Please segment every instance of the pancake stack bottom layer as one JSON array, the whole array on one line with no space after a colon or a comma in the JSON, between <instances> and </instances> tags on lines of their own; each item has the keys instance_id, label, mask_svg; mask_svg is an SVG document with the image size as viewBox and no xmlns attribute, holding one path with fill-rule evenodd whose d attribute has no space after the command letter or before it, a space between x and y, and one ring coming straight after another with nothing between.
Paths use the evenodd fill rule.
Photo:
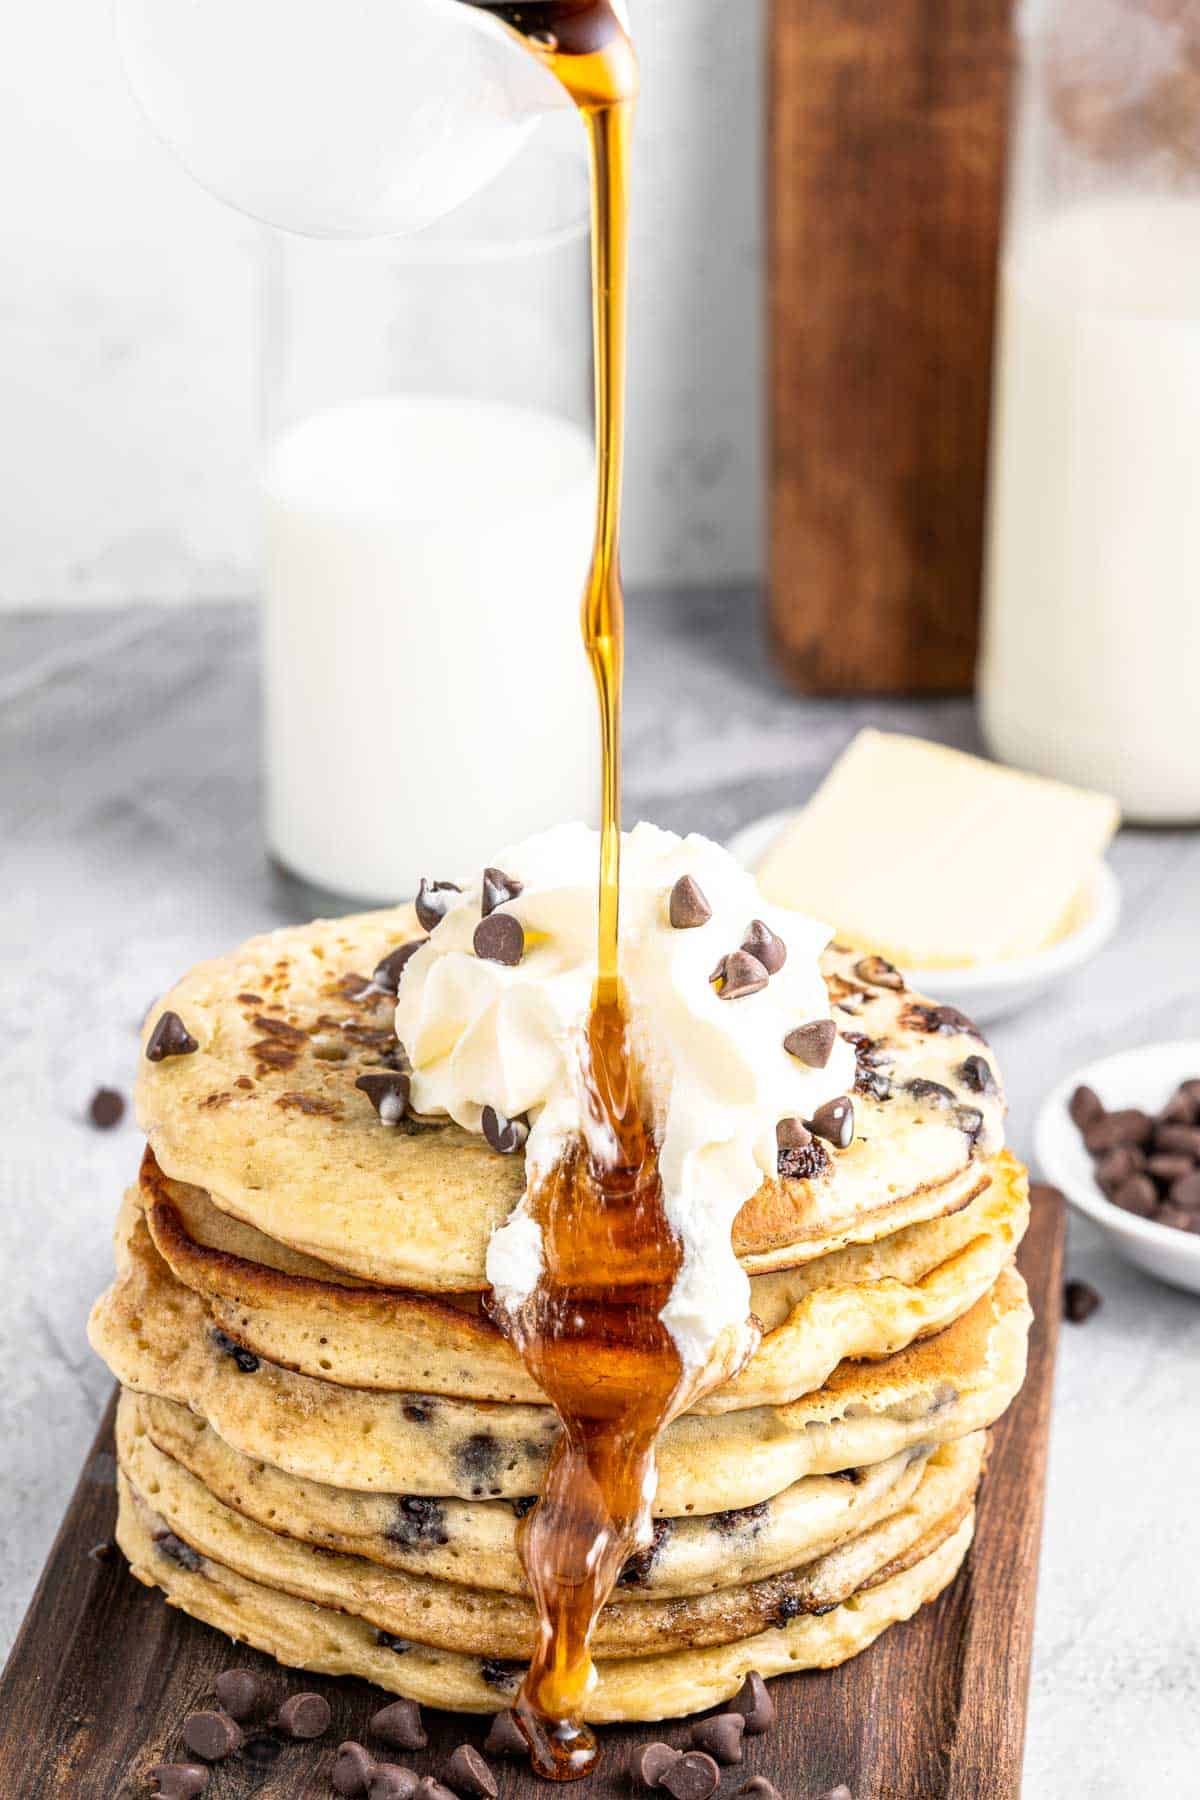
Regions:
<instances>
[{"instance_id":1,"label":"pancake stack bottom layer","mask_svg":"<svg viewBox=\"0 0 1200 1800\"><path fill-rule=\"evenodd\" d=\"M356 1080L394 1066L393 999L362 973L419 932L408 908L273 934L192 972L149 1018L176 1012L198 1049L142 1065L137 1105L150 1145L117 1221L117 1279L92 1312L91 1340L120 1382L118 1539L136 1576L189 1613L299 1669L355 1674L429 1705L488 1713L512 1703L534 1640L535 1618L517 1552L518 1527L538 1491L557 1420L481 1306L486 1239L523 1190L522 1161L443 1121L409 1119L387 1131ZM857 1052L856 1137L844 1152L819 1146L803 1179L780 1177L746 1205L734 1233L764 1339L740 1374L663 1434L654 1542L629 1563L597 1629L593 1720L646 1720L690 1714L731 1697L751 1669L766 1676L841 1663L944 1589L968 1553L989 1431L1022 1383L1030 1310L1013 1258L1029 1218L1026 1174L1003 1149L1001 1084L984 1042L963 1015L912 996L886 964L833 948L823 966L836 1021Z\"/></svg>"}]
</instances>

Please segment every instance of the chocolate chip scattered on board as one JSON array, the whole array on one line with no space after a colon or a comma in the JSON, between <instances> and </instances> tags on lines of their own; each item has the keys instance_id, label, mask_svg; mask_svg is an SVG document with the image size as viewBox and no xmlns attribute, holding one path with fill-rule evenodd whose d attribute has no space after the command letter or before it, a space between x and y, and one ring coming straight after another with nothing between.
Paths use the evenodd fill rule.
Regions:
<instances>
[{"instance_id":1,"label":"chocolate chip scattered on board","mask_svg":"<svg viewBox=\"0 0 1200 1800\"><path fill-rule=\"evenodd\" d=\"M279 1709L276 1719L277 1727L288 1736L298 1740L313 1740L323 1735L331 1723L332 1713L329 1703L322 1695L307 1691L290 1696Z\"/></svg>"},{"instance_id":2,"label":"chocolate chip scattered on board","mask_svg":"<svg viewBox=\"0 0 1200 1800\"><path fill-rule=\"evenodd\" d=\"M630 1778L635 1786L645 1790L653 1790L659 1788L663 1776L681 1757L683 1753L665 1742L654 1741L635 1750L630 1760L629 1769Z\"/></svg>"},{"instance_id":3,"label":"chocolate chip scattered on board","mask_svg":"<svg viewBox=\"0 0 1200 1800\"><path fill-rule=\"evenodd\" d=\"M776 1722L776 1707L763 1678L759 1672L750 1670L737 1694L730 1703L732 1709L741 1713L745 1719L747 1735L759 1735L771 1729Z\"/></svg>"},{"instance_id":4,"label":"chocolate chip scattered on board","mask_svg":"<svg viewBox=\"0 0 1200 1800\"><path fill-rule=\"evenodd\" d=\"M249 1669L235 1668L220 1672L214 1684L217 1698L224 1709L232 1718L241 1723L263 1716L270 1710L273 1697L271 1684L261 1675Z\"/></svg>"},{"instance_id":5,"label":"chocolate chip scattered on board","mask_svg":"<svg viewBox=\"0 0 1200 1800\"><path fill-rule=\"evenodd\" d=\"M712 1757L701 1751L687 1751L664 1771L659 1783L676 1800L709 1800L720 1785L720 1769Z\"/></svg>"},{"instance_id":6,"label":"chocolate chip scattered on board","mask_svg":"<svg viewBox=\"0 0 1200 1800\"><path fill-rule=\"evenodd\" d=\"M445 1768L446 1783L458 1794L472 1796L479 1800L497 1800L499 1789L494 1773L482 1755L470 1744L462 1744L454 1751Z\"/></svg>"},{"instance_id":7,"label":"chocolate chip scattered on board","mask_svg":"<svg viewBox=\"0 0 1200 1800\"><path fill-rule=\"evenodd\" d=\"M117 1090L105 1087L96 1089L89 1104L88 1116L93 1126L99 1130L109 1130L119 1124L125 1115L126 1103L124 1096Z\"/></svg>"},{"instance_id":8,"label":"chocolate chip scattered on board","mask_svg":"<svg viewBox=\"0 0 1200 1800\"><path fill-rule=\"evenodd\" d=\"M391 1763L376 1764L368 1789L368 1800L410 1800L421 1785L421 1778L409 1768Z\"/></svg>"},{"instance_id":9,"label":"chocolate chip scattered on board","mask_svg":"<svg viewBox=\"0 0 1200 1800\"><path fill-rule=\"evenodd\" d=\"M691 1729L691 1743L694 1748L708 1753L720 1764L729 1766L741 1763L743 1759L742 1739L746 1728L746 1720L743 1714L733 1711L698 1721Z\"/></svg>"},{"instance_id":10,"label":"chocolate chip scattered on board","mask_svg":"<svg viewBox=\"0 0 1200 1800\"><path fill-rule=\"evenodd\" d=\"M198 1711L188 1715L183 1724L182 1735L187 1748L194 1754L209 1762L222 1760L241 1746L244 1735L237 1723L222 1710L211 1709Z\"/></svg>"},{"instance_id":11,"label":"chocolate chip scattered on board","mask_svg":"<svg viewBox=\"0 0 1200 1800\"><path fill-rule=\"evenodd\" d=\"M419 1705L411 1699L398 1699L384 1706L371 1716L368 1725L368 1733L393 1747L408 1750L421 1750L427 1748L428 1740Z\"/></svg>"},{"instance_id":12,"label":"chocolate chip scattered on board","mask_svg":"<svg viewBox=\"0 0 1200 1800\"><path fill-rule=\"evenodd\" d=\"M347 1740L338 1747L330 1778L335 1792L340 1795L354 1797L367 1795L376 1765L375 1760L362 1745L352 1740Z\"/></svg>"},{"instance_id":13,"label":"chocolate chip scattered on board","mask_svg":"<svg viewBox=\"0 0 1200 1800\"><path fill-rule=\"evenodd\" d=\"M193 1763L161 1763L150 1767L149 1777L155 1785L152 1791L161 1800L190 1800L204 1792L208 1785L210 1774L209 1768Z\"/></svg>"},{"instance_id":14,"label":"chocolate chip scattered on board","mask_svg":"<svg viewBox=\"0 0 1200 1800\"><path fill-rule=\"evenodd\" d=\"M483 1745L484 1752L491 1755L524 1756L528 1754L528 1744L511 1709L505 1709L494 1716Z\"/></svg>"}]
</instances>

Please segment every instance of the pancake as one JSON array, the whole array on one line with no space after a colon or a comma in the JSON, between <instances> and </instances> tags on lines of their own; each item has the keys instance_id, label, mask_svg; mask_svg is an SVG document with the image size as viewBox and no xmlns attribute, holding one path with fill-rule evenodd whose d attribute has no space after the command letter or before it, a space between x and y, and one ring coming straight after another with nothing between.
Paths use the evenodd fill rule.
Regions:
<instances>
[{"instance_id":1,"label":"pancake","mask_svg":"<svg viewBox=\"0 0 1200 1800\"><path fill-rule=\"evenodd\" d=\"M148 1154L138 1189L153 1241L177 1279L204 1298L214 1324L245 1348L285 1368L352 1387L424 1392L493 1401L545 1401L505 1338L471 1298L415 1294L333 1281L295 1271L295 1254L258 1239L270 1262L250 1261L224 1247L235 1231L244 1234L199 1191L168 1181ZM851 1247L789 1270L752 1277L751 1305L764 1330L763 1342L745 1369L694 1409L708 1413L788 1402L820 1386L842 1359L885 1356L946 1326L982 1297L1017 1248L1028 1221L1027 1178L1006 1154L993 1163L989 1186L967 1207L947 1218L924 1222L872 1245Z\"/></svg>"},{"instance_id":2,"label":"pancake","mask_svg":"<svg viewBox=\"0 0 1200 1800\"><path fill-rule=\"evenodd\" d=\"M207 1422L174 1403L126 1392L120 1406L157 1448L198 1478L219 1502L268 1529L389 1567L450 1582L520 1594L528 1591L517 1548L518 1522L526 1503L357 1493L307 1481L248 1458L226 1445ZM653 1549L630 1560L619 1586L628 1598L692 1595L766 1579L819 1557L903 1507L913 1495L931 1451L923 1445L863 1469L807 1477L761 1505L745 1510L657 1521ZM983 1433L959 1441L963 1452L983 1457Z\"/></svg>"},{"instance_id":3,"label":"pancake","mask_svg":"<svg viewBox=\"0 0 1200 1800\"><path fill-rule=\"evenodd\" d=\"M392 947L421 935L410 908L400 908L271 933L191 971L149 1016L146 1038L163 1007L177 1012L200 1047L194 1054L139 1064L137 1111L163 1172L206 1191L220 1208L285 1244L372 1281L431 1292L482 1289L487 1243L524 1191L523 1158L493 1152L481 1138L448 1123L411 1120L385 1130L355 1080L392 1048L393 1000L372 987L366 975ZM959 1013L859 977L870 964L855 952L830 950L822 963L839 1027L856 1038L861 1056L855 1139L848 1149L822 1154L822 1169L807 1180L771 1180L744 1206L734 1229L734 1247L752 1272L791 1265L853 1242L869 1242L921 1219L940 1216L961 1200L964 1178L1001 1148L1003 1107L998 1077L977 1034Z\"/></svg>"},{"instance_id":4,"label":"pancake","mask_svg":"<svg viewBox=\"0 0 1200 1800\"><path fill-rule=\"evenodd\" d=\"M483 1714L511 1705L523 1671L519 1663L495 1657L479 1658L421 1646L393 1649L367 1621L270 1589L183 1545L144 1504L139 1503L122 1476L116 1537L139 1581L161 1588L170 1602L235 1639L272 1655L284 1665L336 1676L352 1674L431 1706ZM890 1624L907 1618L949 1584L970 1547L974 1520L970 1512L951 1535L901 1572L881 1571L877 1582L823 1616L807 1614L732 1644L645 1657L602 1659L584 1709L595 1723L684 1717L732 1697L752 1668L768 1676L805 1669L833 1667L862 1651Z\"/></svg>"},{"instance_id":5,"label":"pancake","mask_svg":"<svg viewBox=\"0 0 1200 1800\"><path fill-rule=\"evenodd\" d=\"M212 1331L203 1302L172 1276L138 1215L118 1251L119 1275L88 1322L92 1344L125 1386L189 1406L242 1454L335 1488L466 1498L518 1498L538 1492L557 1425L551 1409L349 1389L248 1358ZM716 1512L756 1505L806 1476L879 1462L917 1444L946 1442L983 1428L997 1417L1021 1385L1030 1316L1024 1284L1014 1269L1004 1269L985 1298L947 1329L881 1362L842 1364L820 1391L784 1406L749 1408L716 1416L684 1415L660 1439L658 1510L667 1516Z\"/></svg>"},{"instance_id":6,"label":"pancake","mask_svg":"<svg viewBox=\"0 0 1200 1800\"><path fill-rule=\"evenodd\" d=\"M118 1463L134 1493L154 1510L173 1534L203 1557L211 1557L258 1584L365 1620L380 1630L407 1641L466 1654L529 1659L537 1639L538 1623L532 1600L384 1568L358 1557L322 1550L262 1526L223 1506L200 1482L131 1427L128 1413L118 1436ZM726 1587L696 1598L619 1598L603 1609L592 1640L597 1656L639 1656L732 1642L806 1613L821 1613L845 1602L885 1570L899 1572L950 1536L972 1507L979 1474L980 1456L953 1446L935 1452L905 1506L808 1565L751 1585Z\"/></svg>"}]
</instances>

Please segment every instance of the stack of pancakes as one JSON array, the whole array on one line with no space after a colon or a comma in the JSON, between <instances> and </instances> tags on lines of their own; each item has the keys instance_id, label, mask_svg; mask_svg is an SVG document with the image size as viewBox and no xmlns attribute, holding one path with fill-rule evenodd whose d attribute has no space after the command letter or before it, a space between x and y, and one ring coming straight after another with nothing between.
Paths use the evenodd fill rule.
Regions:
<instances>
[{"instance_id":1,"label":"stack of pancakes","mask_svg":"<svg viewBox=\"0 0 1200 1800\"><path fill-rule=\"evenodd\" d=\"M518 1525L537 1495L557 1420L485 1310L485 1247L524 1189L523 1161L446 1121L408 1117L387 1129L357 1079L397 1066L392 993L368 973L418 932L408 908L275 933L191 972L150 1017L176 1012L197 1048L143 1063L137 1103L150 1146L119 1218L117 1280L92 1313L91 1340L120 1380L118 1538L137 1576L191 1614L299 1668L359 1675L430 1705L487 1712L511 1704L534 1641L535 1618L517 1554ZM842 1662L947 1586L969 1548L989 1428L1023 1380L1029 1305L1012 1260L1029 1216L1025 1173L1002 1149L1003 1096L985 1045L960 1013L917 1000L885 963L834 947L823 960L835 1021L858 1049L854 1141L843 1151L815 1142L803 1176L782 1173L743 1208L734 1233L764 1337L748 1365L663 1434L654 1542L628 1564L595 1635L598 1675L588 1714L598 1721L682 1716L731 1696L751 1668L767 1674Z\"/></svg>"}]
</instances>

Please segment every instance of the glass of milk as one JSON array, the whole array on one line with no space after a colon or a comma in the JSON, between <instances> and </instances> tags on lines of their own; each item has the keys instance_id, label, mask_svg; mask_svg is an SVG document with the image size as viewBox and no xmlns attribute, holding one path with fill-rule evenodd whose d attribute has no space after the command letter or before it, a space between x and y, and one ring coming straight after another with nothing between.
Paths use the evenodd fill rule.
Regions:
<instances>
[{"instance_id":1,"label":"glass of milk","mask_svg":"<svg viewBox=\"0 0 1200 1800\"><path fill-rule=\"evenodd\" d=\"M1200 821L1200 710L1195 693L1200 654L1200 43L1184 0L1041 0L1021 13L1023 68L1018 90L995 362L984 636L979 679L983 724L993 750L1010 763L1113 793L1130 819L1159 823Z\"/></svg>"},{"instance_id":2,"label":"glass of milk","mask_svg":"<svg viewBox=\"0 0 1200 1800\"><path fill-rule=\"evenodd\" d=\"M597 705L580 635L579 608L591 548L594 499L586 171L577 156L517 158L465 222L462 214L420 237L348 245L270 233L264 244L264 636L266 827L272 857L313 888L385 903L414 893L421 877L457 879L478 871L504 844L566 819L596 820L599 794Z\"/></svg>"}]
</instances>

